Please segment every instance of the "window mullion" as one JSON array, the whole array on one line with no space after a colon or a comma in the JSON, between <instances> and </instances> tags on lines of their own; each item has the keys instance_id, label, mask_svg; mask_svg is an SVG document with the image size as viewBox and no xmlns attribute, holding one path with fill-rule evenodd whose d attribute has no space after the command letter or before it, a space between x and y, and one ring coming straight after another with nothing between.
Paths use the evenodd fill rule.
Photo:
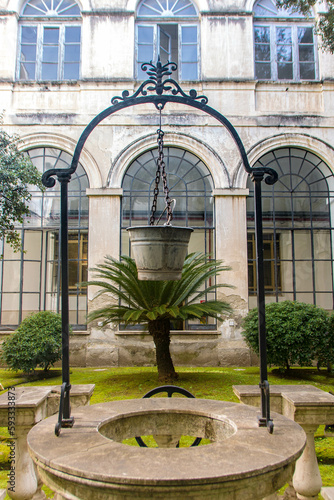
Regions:
<instances>
[{"instance_id":1,"label":"window mullion","mask_svg":"<svg viewBox=\"0 0 334 500\"><path fill-rule=\"evenodd\" d=\"M297 26L292 26L292 43L293 63L293 80L296 81L300 81L300 75L299 54L299 46L298 39Z\"/></svg>"},{"instance_id":2,"label":"window mullion","mask_svg":"<svg viewBox=\"0 0 334 500\"><path fill-rule=\"evenodd\" d=\"M182 69L183 64L182 57L182 25L180 24L178 24L178 71L179 77L182 81Z\"/></svg>"},{"instance_id":3,"label":"window mullion","mask_svg":"<svg viewBox=\"0 0 334 500\"><path fill-rule=\"evenodd\" d=\"M271 60L272 76L272 80L277 81L278 77L277 59L277 55L276 34L276 25L270 25L270 41L271 49L270 47L271 53Z\"/></svg>"},{"instance_id":4,"label":"window mullion","mask_svg":"<svg viewBox=\"0 0 334 500\"><path fill-rule=\"evenodd\" d=\"M42 24L38 24L37 27L37 43L36 64L36 73L35 77L37 81L42 79L41 78L42 69L43 49L43 41L44 27Z\"/></svg>"},{"instance_id":5,"label":"window mullion","mask_svg":"<svg viewBox=\"0 0 334 500\"><path fill-rule=\"evenodd\" d=\"M154 25L153 28L153 62L156 63L158 55L159 40L160 38L159 34L160 26L158 25Z\"/></svg>"},{"instance_id":6,"label":"window mullion","mask_svg":"<svg viewBox=\"0 0 334 500\"><path fill-rule=\"evenodd\" d=\"M59 38L58 45L59 49L58 58L58 70L57 72L58 76L58 80L62 80L64 77L64 62L65 42L65 25L60 25L59 28L60 29L59 34Z\"/></svg>"}]
</instances>

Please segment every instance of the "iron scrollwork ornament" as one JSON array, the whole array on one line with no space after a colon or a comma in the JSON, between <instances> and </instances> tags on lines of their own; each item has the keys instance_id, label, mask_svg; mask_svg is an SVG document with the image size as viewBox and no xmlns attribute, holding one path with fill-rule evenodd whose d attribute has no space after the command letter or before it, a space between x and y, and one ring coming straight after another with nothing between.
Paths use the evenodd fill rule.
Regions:
<instances>
[{"instance_id":1,"label":"iron scrollwork ornament","mask_svg":"<svg viewBox=\"0 0 334 500\"><path fill-rule=\"evenodd\" d=\"M112 98L111 103L114 105L129 98L135 98L140 95L147 96L148 91L153 92L160 96L165 92L171 92L174 96L179 94L183 97L197 101L204 105L208 103L208 98L203 95L197 95L197 91L195 89L191 89L188 95L184 92L180 86L175 80L170 78L164 79L172 74L172 72L177 70L177 64L173 62L168 62L162 66L159 56L156 67L152 62L142 64L141 69L149 75L149 79L143 82L134 94L130 95L128 90L123 91L121 96L116 96ZM154 103L157 109L163 109L165 102L158 101Z\"/></svg>"}]
</instances>

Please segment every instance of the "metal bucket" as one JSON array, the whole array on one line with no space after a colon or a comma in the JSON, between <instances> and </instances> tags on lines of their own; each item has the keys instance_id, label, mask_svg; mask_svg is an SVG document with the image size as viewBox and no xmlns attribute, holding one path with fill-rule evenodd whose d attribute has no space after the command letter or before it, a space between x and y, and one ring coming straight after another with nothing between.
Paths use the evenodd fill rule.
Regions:
<instances>
[{"instance_id":1,"label":"metal bucket","mask_svg":"<svg viewBox=\"0 0 334 500\"><path fill-rule=\"evenodd\" d=\"M161 280L177 280L181 279L182 270L187 251L191 233L194 230L191 228L166 225L167 226L137 226L126 228L129 232L131 244L132 253L137 266L139 280L150 280L154 281Z\"/></svg>"}]
</instances>

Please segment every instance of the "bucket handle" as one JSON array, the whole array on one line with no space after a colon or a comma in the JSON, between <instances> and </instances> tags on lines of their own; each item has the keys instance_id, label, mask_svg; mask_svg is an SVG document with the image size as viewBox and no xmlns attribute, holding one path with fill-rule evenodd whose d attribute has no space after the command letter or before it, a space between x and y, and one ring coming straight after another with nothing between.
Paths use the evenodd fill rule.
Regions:
<instances>
[{"instance_id":1,"label":"bucket handle","mask_svg":"<svg viewBox=\"0 0 334 500\"><path fill-rule=\"evenodd\" d=\"M171 209L171 213L168 217L168 218L165 224L163 225L171 225L170 222L172 218L172 214L174 209L175 209L176 203L176 199L171 199L171 203L174 203L173 207ZM158 220L157 221L156 225L158 225L162 217L166 211L168 207L167 208L167 204L166 206L162 212Z\"/></svg>"}]
</instances>

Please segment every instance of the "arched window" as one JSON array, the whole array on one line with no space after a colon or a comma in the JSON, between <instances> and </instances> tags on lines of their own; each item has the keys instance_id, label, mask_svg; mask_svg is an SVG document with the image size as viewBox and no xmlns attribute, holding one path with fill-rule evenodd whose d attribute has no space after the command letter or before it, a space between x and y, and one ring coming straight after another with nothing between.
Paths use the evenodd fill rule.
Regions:
<instances>
[{"instance_id":1,"label":"arched window","mask_svg":"<svg viewBox=\"0 0 334 500\"><path fill-rule=\"evenodd\" d=\"M31 216L25 219L19 230L21 234L23 253L14 253L9 245L2 243L3 258L0 262L1 312L1 326L17 326L28 314L42 310L60 311L61 286L60 271L60 243L59 238L60 216L60 186L57 181L55 187L51 189L46 189L43 193L36 188L31 191L32 197L30 204ZM87 280L88 226L88 198L85 191L88 186L88 178L80 163L68 187L69 225L69 290L70 320L71 324L82 327L86 322L87 301L85 288L80 286L80 282ZM68 168L71 163L71 156L63 151L52 148L38 148L30 150L27 154L41 173L51 168Z\"/></svg>"},{"instance_id":2,"label":"arched window","mask_svg":"<svg viewBox=\"0 0 334 500\"><path fill-rule=\"evenodd\" d=\"M290 81L313 80L318 79L317 68L317 54L314 33L314 24L312 13L307 18L291 10L277 9L275 0L258 0L254 7L254 31L255 77L260 80L286 80Z\"/></svg>"},{"instance_id":3,"label":"arched window","mask_svg":"<svg viewBox=\"0 0 334 500\"><path fill-rule=\"evenodd\" d=\"M141 63L153 61L155 64L159 55L163 65L170 60L171 61L178 63L178 76L180 80L197 80L199 76L199 39L198 16L196 9L190 0L144 0L139 4L137 12L136 35L136 77L139 79L146 79L147 75L141 69Z\"/></svg>"},{"instance_id":4,"label":"arched window","mask_svg":"<svg viewBox=\"0 0 334 500\"><path fill-rule=\"evenodd\" d=\"M175 200L175 205L172 224L178 226L189 226L193 229L188 252L199 251L214 255L215 251L214 244L214 202L212 194L213 186L213 179L206 165L192 153L176 147L165 147L164 151L167 176L167 182L170 192L170 198ZM140 155L129 167L123 180L121 250L121 254L130 254L131 250L127 229L129 226L149 224L157 166L157 148ZM194 321L188 322L184 326L177 325L176 329L187 328L214 328L214 323L210 318L209 323L204 325ZM158 218L165 208L165 203L162 184L160 183L160 191L156 213ZM163 215L161 225L166 220Z\"/></svg>"},{"instance_id":5,"label":"arched window","mask_svg":"<svg viewBox=\"0 0 334 500\"><path fill-rule=\"evenodd\" d=\"M42 0L29 0L23 7L19 21L20 27L20 48L18 62L17 76L19 80L51 81L68 80L78 80L80 76L81 19L80 8L74 0L51 0L46 2Z\"/></svg>"},{"instance_id":6,"label":"arched window","mask_svg":"<svg viewBox=\"0 0 334 500\"><path fill-rule=\"evenodd\" d=\"M263 224L264 232L265 288L268 301L296 300L316 304L327 309L333 309L333 245L332 210L334 199L334 177L327 165L317 156L306 150L288 147L277 149L262 156L254 166L267 166L276 170L279 177L278 182L272 187L262 182ZM250 307L255 307L256 277L254 222L254 199L253 183L249 180L250 195L247 202L248 240L248 259Z\"/></svg>"}]
</instances>

